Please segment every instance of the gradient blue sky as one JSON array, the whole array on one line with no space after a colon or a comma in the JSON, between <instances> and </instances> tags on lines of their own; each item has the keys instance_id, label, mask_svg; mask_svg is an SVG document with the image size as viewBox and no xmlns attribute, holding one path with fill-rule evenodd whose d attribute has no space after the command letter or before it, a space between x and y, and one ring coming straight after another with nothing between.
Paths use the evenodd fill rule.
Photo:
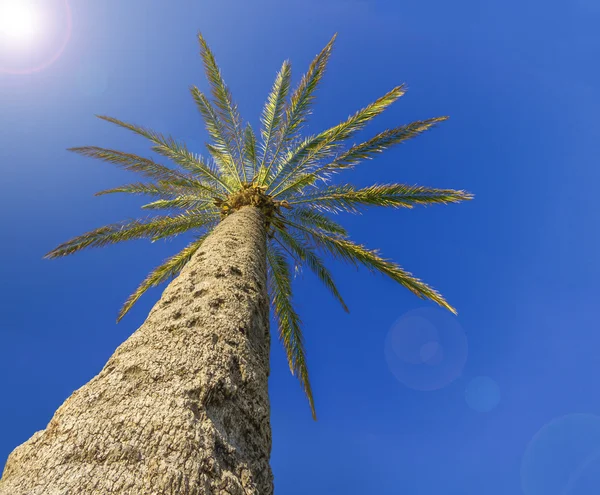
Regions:
<instances>
[{"instance_id":1,"label":"gradient blue sky","mask_svg":"<svg viewBox=\"0 0 600 495\"><path fill-rule=\"evenodd\" d=\"M91 197L96 191L133 180L127 172L67 153L70 146L97 145L144 153L148 146L132 135L93 117L104 113L171 133L201 152L206 136L187 88L194 83L206 89L195 35L200 29L210 43L245 118L255 124L277 69L285 58L291 58L296 80L335 31L340 35L308 131L332 125L403 81L410 91L364 134L438 114L452 117L442 126L361 166L345 177L360 184L388 181L466 189L477 195L472 203L398 211L371 210L360 217L342 218L356 240L377 248L444 293L460 314L454 319L383 278L337 264L330 265L352 312L347 316L307 272L296 281L296 300L303 319L319 421L313 422L299 386L289 373L280 344L273 340L271 387L273 439L272 461L277 494L536 495L591 495L600 487L600 423L598 306L600 265L597 209L600 139L600 6L595 0L432 1L427 2L326 0L228 0L159 2L108 0L99 2L72 1L72 35L61 57L46 70L26 75L0 73L0 144L2 235L0 246L0 388L0 467L12 449L46 426L56 408L75 390L97 374L116 347L140 325L161 291L151 291L119 325L114 324L117 309L150 269L185 244L185 238L156 244L136 242L53 261L41 260L44 253L66 239L103 224L139 215L140 198ZM425 330L438 336L436 353L421 363ZM46 0L56 11L59 26L61 1ZM60 42L59 35L46 46L49 54Z\"/></svg>"}]
</instances>

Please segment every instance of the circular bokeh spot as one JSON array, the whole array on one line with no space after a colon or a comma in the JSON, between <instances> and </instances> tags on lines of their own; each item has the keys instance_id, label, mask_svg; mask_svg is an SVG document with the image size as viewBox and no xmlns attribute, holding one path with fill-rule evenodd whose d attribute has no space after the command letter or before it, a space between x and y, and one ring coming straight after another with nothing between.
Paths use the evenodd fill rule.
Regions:
<instances>
[{"instance_id":1,"label":"circular bokeh spot","mask_svg":"<svg viewBox=\"0 0 600 495\"><path fill-rule=\"evenodd\" d=\"M441 346L438 341L430 341L421 346L420 353L421 362L427 364L432 365L436 365L440 364L443 359L443 351Z\"/></svg>"},{"instance_id":2,"label":"circular bokeh spot","mask_svg":"<svg viewBox=\"0 0 600 495\"><path fill-rule=\"evenodd\" d=\"M0 73L19 74L28 74L40 71L48 67L58 60L66 47L71 36L72 26L71 11L67 0L0 0Z\"/></svg>"},{"instance_id":3,"label":"circular bokeh spot","mask_svg":"<svg viewBox=\"0 0 600 495\"><path fill-rule=\"evenodd\" d=\"M77 71L77 82L79 90L84 96L99 96L105 92L108 86L108 76L105 70L99 66L90 64L86 64Z\"/></svg>"},{"instance_id":4,"label":"circular bokeh spot","mask_svg":"<svg viewBox=\"0 0 600 495\"><path fill-rule=\"evenodd\" d=\"M589 495L598 493L600 485L600 417L588 414L573 414L552 421L541 429L530 442L523 457L521 468L521 478L524 495Z\"/></svg>"},{"instance_id":5,"label":"circular bokeh spot","mask_svg":"<svg viewBox=\"0 0 600 495\"><path fill-rule=\"evenodd\" d=\"M577 3L576 1L577 6L583 10L585 10L589 11L593 13L600 13L600 5L597 0L577 0Z\"/></svg>"},{"instance_id":6,"label":"circular bokeh spot","mask_svg":"<svg viewBox=\"0 0 600 495\"><path fill-rule=\"evenodd\" d=\"M465 333L456 319L446 312L436 308L421 308L407 313L398 319L392 326L386 337L384 350L386 361L390 370L399 381L411 389L427 391L440 389L454 381L462 372L468 353L468 346Z\"/></svg>"},{"instance_id":7,"label":"circular bokeh spot","mask_svg":"<svg viewBox=\"0 0 600 495\"><path fill-rule=\"evenodd\" d=\"M501 396L498 384L492 379L488 377L482 376L471 379L465 390L465 398L468 405L474 410L480 412L489 412L495 409L500 402Z\"/></svg>"}]
</instances>

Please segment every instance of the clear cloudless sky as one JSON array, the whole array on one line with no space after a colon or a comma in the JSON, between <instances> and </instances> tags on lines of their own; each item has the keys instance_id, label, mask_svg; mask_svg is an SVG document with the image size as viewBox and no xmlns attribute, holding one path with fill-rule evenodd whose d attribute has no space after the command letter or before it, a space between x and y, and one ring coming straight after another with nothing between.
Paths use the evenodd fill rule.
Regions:
<instances>
[{"instance_id":1,"label":"clear cloudless sky","mask_svg":"<svg viewBox=\"0 0 600 495\"><path fill-rule=\"evenodd\" d=\"M185 237L159 243L135 242L50 261L41 257L62 241L104 224L140 215L141 198L93 197L93 192L137 179L111 165L70 154L68 146L96 145L143 153L149 148L140 138L93 117L103 113L172 134L200 153L207 137L188 90L193 83L207 89L195 35L204 32L244 117L255 125L274 76L285 58L292 60L295 82L335 31L340 33L307 132L335 124L401 82L408 84L409 92L360 136L414 120L449 114L450 119L437 128L362 165L343 178L361 184L392 181L469 190L477 196L471 203L406 210L374 210L341 219L357 242L367 243L441 291L459 311L458 318L444 313L382 277L336 263L329 264L352 312L346 314L308 272L297 277L295 299L302 316L319 420L313 423L300 387L289 373L280 344L273 338L271 391L275 487L279 495L321 494L450 495L593 495L600 489L600 336L598 325L600 267L597 194L600 177L600 4L593 0L476 0L411 2L399 0L208 0L160 2L109 0L90 2L71 0L72 30L65 48L53 64L35 73L0 73L0 387L0 467L15 447L45 426L65 399L99 372L116 347L138 328L163 289L151 290L119 325L114 322L119 307L148 271L185 244ZM65 27L62 0L38 1ZM5 45L4 56L22 69L42 62L11 57ZM49 58L62 42L57 35L45 48Z\"/></svg>"}]
</instances>

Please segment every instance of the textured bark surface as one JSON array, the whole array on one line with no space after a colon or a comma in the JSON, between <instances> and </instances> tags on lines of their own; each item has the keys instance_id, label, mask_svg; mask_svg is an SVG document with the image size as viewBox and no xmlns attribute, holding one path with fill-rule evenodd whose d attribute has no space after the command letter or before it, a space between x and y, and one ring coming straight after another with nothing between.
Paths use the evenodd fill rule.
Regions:
<instances>
[{"instance_id":1,"label":"textured bark surface","mask_svg":"<svg viewBox=\"0 0 600 495\"><path fill-rule=\"evenodd\" d=\"M9 455L0 484L0 495L172 494L269 495L273 492L272 474L269 465L271 438L268 391L269 355L269 309L266 285L266 236L263 214L254 207L244 207L224 220L206 240L178 277L172 281L141 327L119 347L99 374L69 397L57 411L45 430L36 433Z\"/></svg>"}]
</instances>

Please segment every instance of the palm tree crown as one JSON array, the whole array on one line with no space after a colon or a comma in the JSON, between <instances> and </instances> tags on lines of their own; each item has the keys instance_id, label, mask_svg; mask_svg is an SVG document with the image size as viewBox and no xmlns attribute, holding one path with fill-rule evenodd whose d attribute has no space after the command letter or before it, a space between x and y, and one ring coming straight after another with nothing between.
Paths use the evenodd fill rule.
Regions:
<instances>
[{"instance_id":1,"label":"palm tree crown","mask_svg":"<svg viewBox=\"0 0 600 495\"><path fill-rule=\"evenodd\" d=\"M298 376L315 416L299 317L292 304L292 267L308 266L348 311L346 306L321 258L321 253L385 274L420 297L430 299L451 311L456 312L438 292L376 252L350 240L345 229L328 216L342 211L356 213L366 206L405 207L435 203L454 203L473 198L465 191L396 184L380 184L359 188L350 184L330 185L332 175L350 168L386 149L416 136L447 118L439 117L415 122L387 130L360 144L345 145L356 133L404 94L406 88L398 86L336 126L314 135L301 138L300 131L309 114L315 91L323 75L335 40L335 36L315 58L295 89L290 93L291 65L286 60L277 75L262 113L259 141L249 123L244 126L212 53L203 37L199 35L202 57L212 96L208 97L196 87L190 88L212 142L207 145L208 157L199 156L172 138L142 127L104 116L99 117L138 134L151 141L153 151L171 160L176 167L167 167L151 159L100 147L76 147L70 151L106 161L142 175L149 180L102 191L96 195L116 193L142 194L155 198L143 209L166 210L170 214L108 225L69 240L47 254L47 258L66 256L88 247L96 247L134 239L147 238L153 241L192 231L196 238L181 251L153 270L125 303L118 316L119 321L146 290L176 276L199 248L206 237L221 219L244 206L253 205L263 211L268 227L268 274L270 298L291 371Z\"/></svg>"}]
</instances>

